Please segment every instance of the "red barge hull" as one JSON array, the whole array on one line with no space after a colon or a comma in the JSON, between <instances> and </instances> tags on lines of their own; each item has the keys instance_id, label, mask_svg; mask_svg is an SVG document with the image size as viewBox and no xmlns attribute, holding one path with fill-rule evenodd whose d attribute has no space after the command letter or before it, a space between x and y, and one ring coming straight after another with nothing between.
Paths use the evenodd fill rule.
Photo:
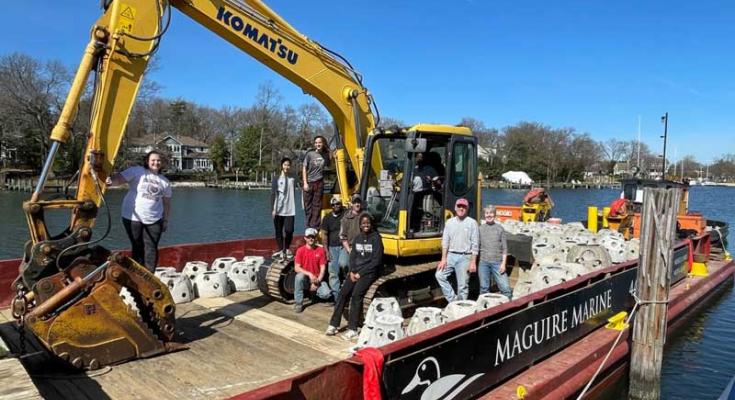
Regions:
<instances>
[{"instance_id":1,"label":"red barge hull","mask_svg":"<svg viewBox=\"0 0 735 400\"><path fill-rule=\"evenodd\" d=\"M295 398L334 399L361 398L365 389L379 389L385 398L419 398L427 390L437 393L443 390L445 398L467 398L481 396L489 398L515 398L518 385L527 390L526 398L569 398L579 392L588 381L611 346L617 332L602 327L610 315L633 307L633 298L626 292L637 272L636 261L613 266L538 292L390 344L378 349L384 362L379 371L380 379L365 387L363 383L365 365L360 357L352 357L328 364L232 397L236 399ZM707 298L732 281L735 265L732 261L709 260L709 276L700 278L685 277L689 267L690 252L709 254L709 237L703 236L691 247L683 241L675 250L675 265L668 317L671 332ZM270 255L272 239L251 239L207 244L189 244L164 247L160 253L160 265L172 265L180 269L189 260L211 261L221 256ZM597 387L604 386L623 371L630 351L627 330L597 381ZM13 296L11 285L18 272L19 259L0 261L0 307L6 308ZM420 375L432 363L439 367L433 376Z\"/></svg>"}]
</instances>

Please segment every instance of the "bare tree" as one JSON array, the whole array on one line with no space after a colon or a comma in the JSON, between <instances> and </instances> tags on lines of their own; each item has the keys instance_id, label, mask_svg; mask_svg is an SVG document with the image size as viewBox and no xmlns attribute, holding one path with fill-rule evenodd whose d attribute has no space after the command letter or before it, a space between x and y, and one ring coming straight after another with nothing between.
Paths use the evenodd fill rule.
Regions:
<instances>
[{"instance_id":1,"label":"bare tree","mask_svg":"<svg viewBox=\"0 0 735 400\"><path fill-rule=\"evenodd\" d=\"M612 174L616 163L620 161L630 161L631 149L631 144L637 142L627 142L612 138L600 143L600 148L605 158L605 173Z\"/></svg>"},{"instance_id":2,"label":"bare tree","mask_svg":"<svg viewBox=\"0 0 735 400\"><path fill-rule=\"evenodd\" d=\"M258 166L261 167L263 163L263 152L265 151L267 157L269 150L273 149L273 145L278 142L273 136L275 129L271 124L279 110L280 104L282 100L282 96L271 81L267 81L259 86L256 98L256 103L253 109L253 115L256 120L256 124L260 131L258 161ZM274 164L274 159L272 151L271 152L270 163Z\"/></svg>"},{"instance_id":3,"label":"bare tree","mask_svg":"<svg viewBox=\"0 0 735 400\"><path fill-rule=\"evenodd\" d=\"M70 77L69 73L63 65L56 61L41 63L24 54L15 53L0 57L0 112L6 115L11 115L17 125L5 125L5 135L13 135L24 138L18 143L25 149L29 149L35 146L41 152L30 150L29 155L35 152L40 153L41 157L30 160L33 167L39 167L41 161L45 155L49 145L49 135L61 107Z\"/></svg>"}]
</instances>

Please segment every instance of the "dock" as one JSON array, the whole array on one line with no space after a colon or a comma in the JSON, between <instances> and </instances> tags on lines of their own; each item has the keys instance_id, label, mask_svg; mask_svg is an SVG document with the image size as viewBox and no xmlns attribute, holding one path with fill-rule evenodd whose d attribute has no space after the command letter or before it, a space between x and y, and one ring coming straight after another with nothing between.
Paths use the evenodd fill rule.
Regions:
<instances>
[{"instance_id":1,"label":"dock","mask_svg":"<svg viewBox=\"0 0 735 400\"><path fill-rule=\"evenodd\" d=\"M271 188L270 183L260 182L235 182L225 181L223 182L208 182L204 185L209 188L227 189L236 190L270 190Z\"/></svg>"},{"instance_id":2,"label":"dock","mask_svg":"<svg viewBox=\"0 0 735 400\"><path fill-rule=\"evenodd\" d=\"M546 183L542 182L535 183L531 185L527 184L520 184L501 181L486 181L482 183L482 188L501 189L512 189L527 190L533 187L541 186L546 188L559 189L615 189L620 190L621 186L619 182L602 183L596 182L578 182L574 183L568 182L560 182L552 183L547 186Z\"/></svg>"}]
</instances>

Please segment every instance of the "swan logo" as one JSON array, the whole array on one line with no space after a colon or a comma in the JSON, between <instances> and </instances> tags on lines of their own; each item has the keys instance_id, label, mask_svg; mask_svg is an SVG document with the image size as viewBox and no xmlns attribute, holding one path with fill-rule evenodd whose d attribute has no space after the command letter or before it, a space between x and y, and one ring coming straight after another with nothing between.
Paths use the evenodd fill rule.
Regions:
<instances>
[{"instance_id":1,"label":"swan logo","mask_svg":"<svg viewBox=\"0 0 735 400\"><path fill-rule=\"evenodd\" d=\"M411 393L417 395L421 392L420 400L436 400L440 399L447 400L457 398L464 389L477 379L484 375L483 373L472 375L453 374L442 377L439 363L435 357L427 357L421 362L417 368L413 378L401 393L401 397Z\"/></svg>"}]
</instances>

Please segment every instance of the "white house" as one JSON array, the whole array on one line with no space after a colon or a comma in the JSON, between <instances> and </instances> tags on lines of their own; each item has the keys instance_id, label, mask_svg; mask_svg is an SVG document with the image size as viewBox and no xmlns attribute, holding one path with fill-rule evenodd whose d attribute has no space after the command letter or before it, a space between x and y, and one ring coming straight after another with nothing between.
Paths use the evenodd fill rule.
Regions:
<instances>
[{"instance_id":1,"label":"white house","mask_svg":"<svg viewBox=\"0 0 735 400\"><path fill-rule=\"evenodd\" d=\"M132 138L128 138L128 150L134 153L144 154L152 150L157 147L165 146L170 154L169 168L178 171L213 171L213 165L209 156L209 147L206 143L190 137L181 135L167 135L157 138L152 135L144 137Z\"/></svg>"}]
</instances>

